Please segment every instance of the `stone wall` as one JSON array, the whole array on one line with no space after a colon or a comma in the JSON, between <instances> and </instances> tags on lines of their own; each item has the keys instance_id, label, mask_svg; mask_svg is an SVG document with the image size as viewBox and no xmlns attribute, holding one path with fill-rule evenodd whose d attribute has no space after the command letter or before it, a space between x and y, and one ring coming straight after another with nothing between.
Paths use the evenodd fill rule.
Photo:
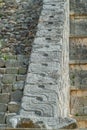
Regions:
<instances>
[{"instance_id":1,"label":"stone wall","mask_svg":"<svg viewBox=\"0 0 87 130\"><path fill-rule=\"evenodd\" d=\"M68 119L69 109L69 76L68 78L69 70L68 66L69 60L69 50L68 46L69 42L68 43L69 35L69 9L68 11L69 4L68 6L69 2L68 0L43 0L43 7L40 18L39 17L38 29L36 35L36 37L34 41L31 55L29 63L29 67L27 75L26 82L24 89L24 93L21 105L20 115L15 117L14 117L10 120L13 125L15 128L17 124L15 122L19 121L19 125L21 121L21 123L20 127L24 127L23 126L24 123L26 127L30 127L31 129L31 126L37 127L38 126L49 128L55 128L55 129L59 128L63 128L72 125L75 121L69 118ZM34 123L35 125L32 124Z\"/></svg>"},{"instance_id":2,"label":"stone wall","mask_svg":"<svg viewBox=\"0 0 87 130\"><path fill-rule=\"evenodd\" d=\"M25 83L26 76L28 68L29 57L31 52L32 47L32 43L34 39L39 16L41 11L42 3L42 1L40 0L31 1L27 0L0 0L0 128L3 127L7 126L9 117L10 117L19 113L21 101L21 99L23 95L23 91Z\"/></svg>"}]
</instances>

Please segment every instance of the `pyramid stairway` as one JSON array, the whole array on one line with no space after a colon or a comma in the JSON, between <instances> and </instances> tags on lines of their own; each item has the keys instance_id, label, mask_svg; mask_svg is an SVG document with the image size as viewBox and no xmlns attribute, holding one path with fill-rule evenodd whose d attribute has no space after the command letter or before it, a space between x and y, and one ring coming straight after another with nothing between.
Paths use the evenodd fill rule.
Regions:
<instances>
[{"instance_id":1,"label":"pyramid stairway","mask_svg":"<svg viewBox=\"0 0 87 130\"><path fill-rule=\"evenodd\" d=\"M70 92L70 112L71 116L72 116L76 119L78 123L78 127L81 128L87 128L87 1L82 0L76 1L78 0L70 0L70 45L69 43L70 49L70 65L69 63L70 69L70 83L71 87Z\"/></svg>"}]
</instances>

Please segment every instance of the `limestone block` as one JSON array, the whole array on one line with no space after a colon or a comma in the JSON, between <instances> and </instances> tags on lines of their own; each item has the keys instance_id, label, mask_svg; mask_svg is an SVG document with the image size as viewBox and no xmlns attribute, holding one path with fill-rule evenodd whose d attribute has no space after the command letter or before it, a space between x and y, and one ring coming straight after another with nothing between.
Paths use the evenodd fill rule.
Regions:
<instances>
[{"instance_id":1,"label":"limestone block","mask_svg":"<svg viewBox=\"0 0 87 130\"><path fill-rule=\"evenodd\" d=\"M14 59L10 59L12 60L7 60L6 63L6 67L17 67L22 65L22 62L20 62Z\"/></svg>"},{"instance_id":2,"label":"limestone block","mask_svg":"<svg viewBox=\"0 0 87 130\"><path fill-rule=\"evenodd\" d=\"M19 67L18 73L21 75L25 75L27 73L27 69L22 67Z\"/></svg>"},{"instance_id":3,"label":"limestone block","mask_svg":"<svg viewBox=\"0 0 87 130\"><path fill-rule=\"evenodd\" d=\"M7 104L1 103L0 104L0 112L6 112L7 108Z\"/></svg>"},{"instance_id":4,"label":"limestone block","mask_svg":"<svg viewBox=\"0 0 87 130\"><path fill-rule=\"evenodd\" d=\"M4 112L0 112L0 124L5 124L5 113Z\"/></svg>"},{"instance_id":5,"label":"limestone block","mask_svg":"<svg viewBox=\"0 0 87 130\"><path fill-rule=\"evenodd\" d=\"M78 0L70 0L70 8L71 14L76 14L80 15L78 14L82 15L86 15L87 13L87 7L86 9L87 5L87 1L81 0L76 1Z\"/></svg>"},{"instance_id":6,"label":"limestone block","mask_svg":"<svg viewBox=\"0 0 87 130\"><path fill-rule=\"evenodd\" d=\"M44 64L45 63L46 65L46 62L50 62L54 61L55 62L59 62L59 60L61 63L61 59L60 61L61 57L62 56L61 52L55 49L54 51L49 51L43 52L45 51L40 52L42 51L32 53L31 55L30 62L37 63L35 62L39 63L43 63Z\"/></svg>"},{"instance_id":7,"label":"limestone block","mask_svg":"<svg viewBox=\"0 0 87 130\"><path fill-rule=\"evenodd\" d=\"M11 113L17 113L19 111L20 105L19 103L15 102L9 102L8 107L8 111Z\"/></svg>"},{"instance_id":8,"label":"limestone block","mask_svg":"<svg viewBox=\"0 0 87 130\"><path fill-rule=\"evenodd\" d=\"M6 122L8 127L11 127L10 120L11 117L16 116L16 113L7 113L6 116Z\"/></svg>"},{"instance_id":9,"label":"limestone block","mask_svg":"<svg viewBox=\"0 0 87 130\"><path fill-rule=\"evenodd\" d=\"M18 74L18 68L14 67L7 67L6 70L6 74Z\"/></svg>"},{"instance_id":10,"label":"limestone block","mask_svg":"<svg viewBox=\"0 0 87 130\"><path fill-rule=\"evenodd\" d=\"M0 59L0 67L4 68L3 67L5 66L5 62L4 59Z\"/></svg>"},{"instance_id":11,"label":"limestone block","mask_svg":"<svg viewBox=\"0 0 87 130\"><path fill-rule=\"evenodd\" d=\"M78 70L72 69L71 71L70 69L70 74L71 86L74 86L76 88L81 88L82 89L87 88L87 77L86 79L87 75L87 71L85 70Z\"/></svg>"},{"instance_id":12,"label":"limestone block","mask_svg":"<svg viewBox=\"0 0 87 130\"><path fill-rule=\"evenodd\" d=\"M21 102L21 100L23 92L20 90L16 90L12 92L11 95L11 101L20 102Z\"/></svg>"},{"instance_id":13,"label":"limestone block","mask_svg":"<svg viewBox=\"0 0 87 130\"><path fill-rule=\"evenodd\" d=\"M17 81L25 81L26 77L26 75L17 75L16 78Z\"/></svg>"},{"instance_id":14,"label":"limestone block","mask_svg":"<svg viewBox=\"0 0 87 130\"><path fill-rule=\"evenodd\" d=\"M8 93L12 91L12 84L3 84L2 91L2 93Z\"/></svg>"},{"instance_id":15,"label":"limestone block","mask_svg":"<svg viewBox=\"0 0 87 130\"><path fill-rule=\"evenodd\" d=\"M6 70L5 68L0 68L0 74L5 74Z\"/></svg>"},{"instance_id":16,"label":"limestone block","mask_svg":"<svg viewBox=\"0 0 87 130\"><path fill-rule=\"evenodd\" d=\"M81 97L71 96L71 114L78 116L79 115L85 115L86 110L85 107L86 109L87 103L87 97ZM85 109L85 112L84 110Z\"/></svg>"},{"instance_id":17,"label":"limestone block","mask_svg":"<svg viewBox=\"0 0 87 130\"><path fill-rule=\"evenodd\" d=\"M87 60L87 38L70 38L70 60Z\"/></svg>"},{"instance_id":18,"label":"limestone block","mask_svg":"<svg viewBox=\"0 0 87 130\"><path fill-rule=\"evenodd\" d=\"M84 19L81 18L79 19L70 20L70 29L71 27L70 35L75 36L87 36L87 28L86 30L87 26L87 19L86 18Z\"/></svg>"},{"instance_id":19,"label":"limestone block","mask_svg":"<svg viewBox=\"0 0 87 130\"><path fill-rule=\"evenodd\" d=\"M12 84L16 79L16 75L10 74L4 74L2 80L3 83L6 84Z\"/></svg>"},{"instance_id":20,"label":"limestone block","mask_svg":"<svg viewBox=\"0 0 87 130\"><path fill-rule=\"evenodd\" d=\"M13 85L13 90L23 90L24 86L24 81L17 81L19 82L14 82Z\"/></svg>"},{"instance_id":21,"label":"limestone block","mask_svg":"<svg viewBox=\"0 0 87 130\"><path fill-rule=\"evenodd\" d=\"M10 94L8 93L1 93L0 96L0 103L8 103L10 99Z\"/></svg>"},{"instance_id":22,"label":"limestone block","mask_svg":"<svg viewBox=\"0 0 87 130\"><path fill-rule=\"evenodd\" d=\"M30 63L28 72L31 73L36 73L40 74L49 75L49 76L54 78L58 78L60 73L61 73L60 64L56 62L50 62L46 63L48 65L46 66L42 65L44 64L36 63Z\"/></svg>"}]
</instances>

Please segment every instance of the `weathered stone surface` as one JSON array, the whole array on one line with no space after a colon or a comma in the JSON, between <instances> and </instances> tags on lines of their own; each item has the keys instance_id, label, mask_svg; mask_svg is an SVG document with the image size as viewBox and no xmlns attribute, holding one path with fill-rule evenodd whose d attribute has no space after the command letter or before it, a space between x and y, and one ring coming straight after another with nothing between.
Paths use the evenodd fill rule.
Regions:
<instances>
[{"instance_id":1,"label":"weathered stone surface","mask_svg":"<svg viewBox=\"0 0 87 130\"><path fill-rule=\"evenodd\" d=\"M4 112L0 112L0 124L5 124L5 113Z\"/></svg>"},{"instance_id":2,"label":"weathered stone surface","mask_svg":"<svg viewBox=\"0 0 87 130\"><path fill-rule=\"evenodd\" d=\"M21 100L23 92L20 90L16 90L12 92L11 95L11 101L20 102L21 102Z\"/></svg>"},{"instance_id":3,"label":"weathered stone surface","mask_svg":"<svg viewBox=\"0 0 87 130\"><path fill-rule=\"evenodd\" d=\"M3 84L2 91L2 93L8 93L12 91L12 84Z\"/></svg>"},{"instance_id":4,"label":"weathered stone surface","mask_svg":"<svg viewBox=\"0 0 87 130\"><path fill-rule=\"evenodd\" d=\"M4 59L0 59L0 67L4 67L5 66L5 62Z\"/></svg>"},{"instance_id":5,"label":"weathered stone surface","mask_svg":"<svg viewBox=\"0 0 87 130\"><path fill-rule=\"evenodd\" d=\"M11 113L17 113L19 111L20 105L19 103L15 102L9 102L8 107L8 111Z\"/></svg>"},{"instance_id":6,"label":"weathered stone surface","mask_svg":"<svg viewBox=\"0 0 87 130\"><path fill-rule=\"evenodd\" d=\"M68 17L68 1L62 1L64 0L59 1L47 0L43 0L43 9L41 15L43 15L43 18L40 17L38 28L36 35L37 38L35 38L32 50L30 61L30 65L28 71L25 88L24 89L24 95L22 101L20 114L19 118L29 118L32 122L36 123L37 122L43 122L44 125L45 123L46 128L56 129L60 128L64 128L64 126L66 126L70 125L74 123L76 124L75 120L73 120L69 118L63 118L68 116L69 108L68 109L69 104L68 99L69 90L68 85L69 87L68 80L68 47L65 46L68 46L68 31L69 31L67 27L69 25L67 17ZM54 14L53 13L60 17L60 18L55 20L55 18L51 21L49 18L45 19L48 21L42 20L40 19L44 19L44 13L46 18L47 17L49 17L48 12L48 10L52 16ZM11 121L13 125L14 121L18 121L18 118L14 117L13 117ZM16 124L12 127L16 127L17 124ZM43 39L45 40L43 42L42 38ZM67 34L66 32L67 29ZM65 93L66 90L66 95Z\"/></svg>"},{"instance_id":7,"label":"weathered stone surface","mask_svg":"<svg viewBox=\"0 0 87 130\"><path fill-rule=\"evenodd\" d=\"M87 103L87 97L83 97L71 96L71 114L78 116L81 115L79 116L83 115L81 116L87 115L86 111L87 113L87 107L86 109Z\"/></svg>"},{"instance_id":8,"label":"weathered stone surface","mask_svg":"<svg viewBox=\"0 0 87 130\"><path fill-rule=\"evenodd\" d=\"M16 79L16 75L10 74L4 74L2 80L3 83L6 84L12 84Z\"/></svg>"},{"instance_id":9,"label":"weathered stone surface","mask_svg":"<svg viewBox=\"0 0 87 130\"><path fill-rule=\"evenodd\" d=\"M1 103L0 104L0 112L6 112L7 108L7 104Z\"/></svg>"},{"instance_id":10,"label":"weathered stone surface","mask_svg":"<svg viewBox=\"0 0 87 130\"><path fill-rule=\"evenodd\" d=\"M13 85L13 90L23 90L24 86L24 81L17 81L19 82L14 82Z\"/></svg>"},{"instance_id":11,"label":"weathered stone surface","mask_svg":"<svg viewBox=\"0 0 87 130\"><path fill-rule=\"evenodd\" d=\"M6 74L18 74L18 68L14 67L10 67L6 68Z\"/></svg>"},{"instance_id":12,"label":"weathered stone surface","mask_svg":"<svg viewBox=\"0 0 87 130\"><path fill-rule=\"evenodd\" d=\"M8 103L10 99L10 97L9 93L1 93L0 96L0 103Z\"/></svg>"},{"instance_id":13,"label":"weathered stone surface","mask_svg":"<svg viewBox=\"0 0 87 130\"><path fill-rule=\"evenodd\" d=\"M87 38L70 38L70 60L86 60L87 58Z\"/></svg>"},{"instance_id":14,"label":"weathered stone surface","mask_svg":"<svg viewBox=\"0 0 87 130\"><path fill-rule=\"evenodd\" d=\"M85 88L86 90L87 86L87 77L86 79L87 75L87 70L83 70L79 69L81 70L75 69L70 69L70 76L71 86L73 86L75 88L84 89Z\"/></svg>"},{"instance_id":15,"label":"weathered stone surface","mask_svg":"<svg viewBox=\"0 0 87 130\"><path fill-rule=\"evenodd\" d=\"M87 1L81 0L70 0L70 8L71 14L82 15L87 15L87 7L86 9L87 5Z\"/></svg>"},{"instance_id":16,"label":"weathered stone surface","mask_svg":"<svg viewBox=\"0 0 87 130\"><path fill-rule=\"evenodd\" d=\"M71 27L70 34L72 36L87 36L87 28L86 30L87 26L87 18L84 19L80 18L75 19L77 18L73 19L73 21L71 18L70 23L70 29Z\"/></svg>"}]
</instances>

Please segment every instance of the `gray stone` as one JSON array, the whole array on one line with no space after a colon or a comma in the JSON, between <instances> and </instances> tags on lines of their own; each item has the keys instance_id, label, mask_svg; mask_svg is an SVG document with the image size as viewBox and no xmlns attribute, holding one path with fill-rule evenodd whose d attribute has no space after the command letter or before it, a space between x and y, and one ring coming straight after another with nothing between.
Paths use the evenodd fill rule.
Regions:
<instances>
[{"instance_id":1,"label":"gray stone","mask_svg":"<svg viewBox=\"0 0 87 130\"><path fill-rule=\"evenodd\" d=\"M12 91L12 84L3 84L2 89L2 93L8 93Z\"/></svg>"},{"instance_id":2,"label":"gray stone","mask_svg":"<svg viewBox=\"0 0 87 130\"><path fill-rule=\"evenodd\" d=\"M10 94L8 93L1 93L0 96L0 103L8 103L10 99Z\"/></svg>"},{"instance_id":3,"label":"gray stone","mask_svg":"<svg viewBox=\"0 0 87 130\"><path fill-rule=\"evenodd\" d=\"M0 68L0 74L5 74L6 70L5 68Z\"/></svg>"},{"instance_id":4,"label":"gray stone","mask_svg":"<svg viewBox=\"0 0 87 130\"><path fill-rule=\"evenodd\" d=\"M26 75L17 75L16 78L17 81L25 81L26 77Z\"/></svg>"},{"instance_id":5,"label":"gray stone","mask_svg":"<svg viewBox=\"0 0 87 130\"><path fill-rule=\"evenodd\" d=\"M16 79L16 75L10 74L4 74L3 77L2 82L5 84L12 84Z\"/></svg>"},{"instance_id":6,"label":"gray stone","mask_svg":"<svg viewBox=\"0 0 87 130\"><path fill-rule=\"evenodd\" d=\"M0 67L5 67L5 63L4 59L0 59Z\"/></svg>"},{"instance_id":7,"label":"gray stone","mask_svg":"<svg viewBox=\"0 0 87 130\"><path fill-rule=\"evenodd\" d=\"M6 122L7 126L11 128L12 127L10 123L10 118L14 117L15 115L16 117L16 113L7 113L6 116Z\"/></svg>"},{"instance_id":8,"label":"gray stone","mask_svg":"<svg viewBox=\"0 0 87 130\"><path fill-rule=\"evenodd\" d=\"M27 73L27 69L22 67L20 67L18 71L19 74L22 75L26 74Z\"/></svg>"},{"instance_id":9,"label":"gray stone","mask_svg":"<svg viewBox=\"0 0 87 130\"><path fill-rule=\"evenodd\" d=\"M21 90L17 90L11 93L11 101L20 102L21 102L21 99L23 95L23 92Z\"/></svg>"},{"instance_id":10,"label":"gray stone","mask_svg":"<svg viewBox=\"0 0 87 130\"><path fill-rule=\"evenodd\" d=\"M20 104L16 102L9 102L8 107L8 111L11 113L18 113L20 106Z\"/></svg>"},{"instance_id":11,"label":"gray stone","mask_svg":"<svg viewBox=\"0 0 87 130\"><path fill-rule=\"evenodd\" d=\"M70 0L70 8L71 14L75 14L80 15L78 14L82 15L86 15L87 13L87 7L86 9L87 5L87 1L78 0L80 1L75 0L71 1L73 0Z\"/></svg>"},{"instance_id":12,"label":"gray stone","mask_svg":"<svg viewBox=\"0 0 87 130\"><path fill-rule=\"evenodd\" d=\"M12 60L7 60L6 63L6 67L17 67L21 65L21 62L18 61L14 59L10 59Z\"/></svg>"},{"instance_id":13,"label":"gray stone","mask_svg":"<svg viewBox=\"0 0 87 130\"><path fill-rule=\"evenodd\" d=\"M87 36L87 29L86 31L87 25L87 19L86 18L84 19L80 18L82 19L78 19L70 20L70 29L71 27L70 35L73 36Z\"/></svg>"},{"instance_id":14,"label":"gray stone","mask_svg":"<svg viewBox=\"0 0 87 130\"><path fill-rule=\"evenodd\" d=\"M4 112L0 112L0 124L5 124L5 113Z\"/></svg>"},{"instance_id":15,"label":"gray stone","mask_svg":"<svg viewBox=\"0 0 87 130\"><path fill-rule=\"evenodd\" d=\"M19 82L14 82L13 86L13 90L23 90L24 86L24 81L17 81Z\"/></svg>"},{"instance_id":16,"label":"gray stone","mask_svg":"<svg viewBox=\"0 0 87 130\"><path fill-rule=\"evenodd\" d=\"M18 68L14 67L12 67L8 68L10 67L6 68L6 74L18 74Z\"/></svg>"},{"instance_id":17,"label":"gray stone","mask_svg":"<svg viewBox=\"0 0 87 130\"><path fill-rule=\"evenodd\" d=\"M0 104L0 112L6 112L7 108L7 104L1 103Z\"/></svg>"}]
</instances>

